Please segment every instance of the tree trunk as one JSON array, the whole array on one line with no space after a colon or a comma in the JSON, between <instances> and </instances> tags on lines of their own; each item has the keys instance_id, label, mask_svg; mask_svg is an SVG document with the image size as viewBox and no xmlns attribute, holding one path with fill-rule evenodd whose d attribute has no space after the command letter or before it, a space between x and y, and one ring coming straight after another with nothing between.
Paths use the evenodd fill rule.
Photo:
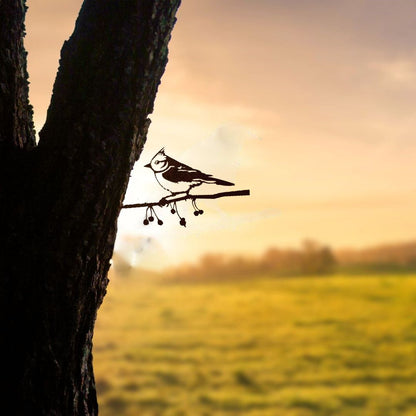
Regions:
<instances>
[{"instance_id":1,"label":"tree trunk","mask_svg":"<svg viewBox=\"0 0 416 416\"><path fill-rule=\"evenodd\" d=\"M60 65L45 125L40 133L40 141L37 147L34 138L31 107L29 103L25 53L23 45L25 4L20 0L0 0L0 262L0 307L2 375L8 386L2 393L1 409L8 415L94 415L98 413L92 363L92 338L96 314L106 292L108 270L116 234L116 223L132 167L139 156L145 142L156 92L167 61L167 46L180 0L85 0L72 35L62 48Z\"/></svg>"}]
</instances>

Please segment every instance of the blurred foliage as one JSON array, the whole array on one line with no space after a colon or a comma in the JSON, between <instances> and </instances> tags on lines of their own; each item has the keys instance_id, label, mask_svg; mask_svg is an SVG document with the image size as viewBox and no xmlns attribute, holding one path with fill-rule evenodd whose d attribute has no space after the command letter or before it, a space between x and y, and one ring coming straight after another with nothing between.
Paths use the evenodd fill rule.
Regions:
<instances>
[{"instance_id":1,"label":"blurred foliage","mask_svg":"<svg viewBox=\"0 0 416 416\"><path fill-rule=\"evenodd\" d=\"M138 278L112 279L104 304L99 312L94 342L94 362L101 416L219 416L224 415L281 416L410 416L416 414L416 275L361 276L353 278L339 275L330 277L276 279L262 275L255 279L236 281L164 284L156 281L142 281Z\"/></svg>"},{"instance_id":2,"label":"blurred foliage","mask_svg":"<svg viewBox=\"0 0 416 416\"><path fill-rule=\"evenodd\" d=\"M226 280L235 279L239 280L243 277L251 278L262 273L272 274L276 276L294 276L317 275L327 274L333 272L336 264L336 261L331 249L316 242L311 240L305 240L300 249L286 249L272 248L268 250L259 258L250 258L243 256L227 256L223 254L205 254L196 265L182 265L167 271L163 277L175 281L184 281L217 280L215 279Z\"/></svg>"},{"instance_id":3,"label":"blurred foliage","mask_svg":"<svg viewBox=\"0 0 416 416\"><path fill-rule=\"evenodd\" d=\"M416 272L416 243L407 243L384 245L360 249L348 249L333 251L330 247L311 240L305 240L299 248L271 248L265 251L260 257L252 258L242 255L206 254L195 264L186 264L172 268L161 275L160 279L179 282L191 281L195 282L209 280L240 280L244 278L252 278L265 273L278 277L299 276L308 276L329 275L335 273L355 274L376 273L403 273Z\"/></svg>"},{"instance_id":4,"label":"blurred foliage","mask_svg":"<svg viewBox=\"0 0 416 416\"><path fill-rule=\"evenodd\" d=\"M412 267L416 267L416 242L408 242L406 243L386 244L360 249L346 249L337 251L336 256L340 263L345 264L368 265L394 265Z\"/></svg>"},{"instance_id":5,"label":"blurred foliage","mask_svg":"<svg viewBox=\"0 0 416 416\"><path fill-rule=\"evenodd\" d=\"M386 244L360 249L346 249L337 251L335 255L338 263L338 270L350 274L359 274L372 272L381 273L407 273L416 271L416 242L406 242L408 243Z\"/></svg>"},{"instance_id":6,"label":"blurred foliage","mask_svg":"<svg viewBox=\"0 0 416 416\"><path fill-rule=\"evenodd\" d=\"M305 240L299 248L285 248L271 247L260 256L256 257L250 257L246 255L232 255L221 253L209 253L204 255L194 264L184 264L159 272L139 269L133 266L119 253L114 253L112 272L120 277L138 275L170 282L199 282L219 280L232 280L251 279L266 273L271 276L278 277L290 277L328 275L339 273L354 275L363 274L416 273L416 242L388 244L358 249L348 249L334 250L313 240Z\"/></svg>"}]
</instances>

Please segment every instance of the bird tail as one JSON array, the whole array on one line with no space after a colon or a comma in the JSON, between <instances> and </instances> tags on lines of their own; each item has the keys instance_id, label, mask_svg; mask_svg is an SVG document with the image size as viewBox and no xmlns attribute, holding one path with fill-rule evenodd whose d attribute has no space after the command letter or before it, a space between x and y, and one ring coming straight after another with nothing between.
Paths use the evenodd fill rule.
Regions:
<instances>
[{"instance_id":1,"label":"bird tail","mask_svg":"<svg viewBox=\"0 0 416 416\"><path fill-rule=\"evenodd\" d=\"M236 184L227 181L212 177L211 179L210 177L210 183L213 183L218 185L229 186L233 186Z\"/></svg>"}]
</instances>

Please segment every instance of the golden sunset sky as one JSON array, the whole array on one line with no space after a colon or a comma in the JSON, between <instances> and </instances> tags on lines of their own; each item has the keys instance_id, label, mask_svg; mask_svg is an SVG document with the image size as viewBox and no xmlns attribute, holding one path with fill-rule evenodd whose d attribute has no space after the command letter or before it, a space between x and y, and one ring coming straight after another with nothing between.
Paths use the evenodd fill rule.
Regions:
<instances>
[{"instance_id":1,"label":"golden sunset sky","mask_svg":"<svg viewBox=\"0 0 416 416\"><path fill-rule=\"evenodd\" d=\"M206 214L194 218L189 203L182 206L188 222L187 228L180 227L176 217L166 209L158 211L165 223L162 227L142 225L144 210L124 210L120 217L116 249L137 265L156 268L185 261L195 261L202 253L223 251L259 254L269 246L297 246L304 238L312 238L335 247L357 247L384 242L396 242L416 239L416 1L410 0L183 0L170 46L169 62L159 90L146 147L133 173L125 203L157 200L164 194L149 169L142 168L161 147L172 157L203 171L236 183L235 189L251 189L252 196L200 202ZM63 41L71 35L81 0L28 0L26 47L29 53L30 97L35 110L35 123L38 131L44 122ZM215 192L224 188L207 185L201 192Z\"/></svg>"}]
</instances>

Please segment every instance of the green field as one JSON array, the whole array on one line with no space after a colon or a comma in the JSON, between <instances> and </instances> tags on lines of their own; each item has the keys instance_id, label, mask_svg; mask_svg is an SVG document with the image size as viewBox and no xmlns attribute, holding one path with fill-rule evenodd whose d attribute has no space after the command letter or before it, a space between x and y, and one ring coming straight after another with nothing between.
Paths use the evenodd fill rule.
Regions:
<instances>
[{"instance_id":1,"label":"green field","mask_svg":"<svg viewBox=\"0 0 416 416\"><path fill-rule=\"evenodd\" d=\"M101 416L135 415L187 416L236 415L264 416L321 415L351 416L366 415L416 415L416 275L389 276L296 278L280 279L264 278L236 283L172 284L142 283L135 278L115 279L110 283L109 292L99 313L94 344L94 361Z\"/></svg>"}]
</instances>

